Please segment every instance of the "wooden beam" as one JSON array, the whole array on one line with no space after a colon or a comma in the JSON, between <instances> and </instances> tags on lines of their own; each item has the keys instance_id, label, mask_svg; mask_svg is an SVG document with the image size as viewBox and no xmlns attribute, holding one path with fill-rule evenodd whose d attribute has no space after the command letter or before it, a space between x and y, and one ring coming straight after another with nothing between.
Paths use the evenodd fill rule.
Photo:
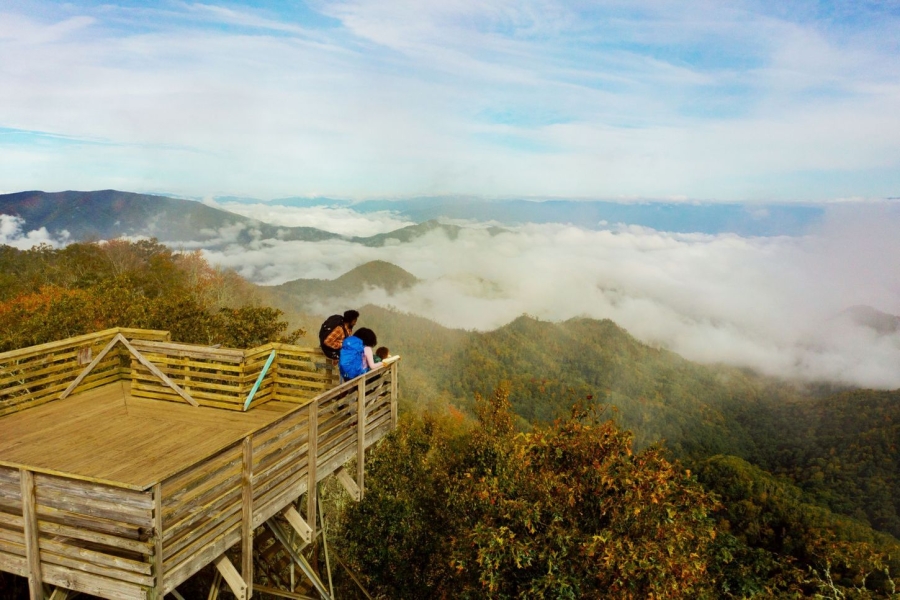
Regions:
<instances>
[{"instance_id":1,"label":"wooden beam","mask_svg":"<svg viewBox=\"0 0 900 600\"><path fill-rule=\"evenodd\" d=\"M307 519L312 519L312 524L313 535L315 534L316 496L317 470L317 447L318 429L317 425L318 409L318 402L314 401L307 405L308 411L309 434L308 435L308 471L307 500Z\"/></svg>"},{"instance_id":2,"label":"wooden beam","mask_svg":"<svg viewBox=\"0 0 900 600\"><path fill-rule=\"evenodd\" d=\"M198 408L200 404L175 383L172 381L161 371L139 352L122 336L118 334L117 338L121 338L119 341L127 348L132 355L152 373L160 379L165 384L176 392L181 397L190 404Z\"/></svg>"},{"instance_id":3,"label":"wooden beam","mask_svg":"<svg viewBox=\"0 0 900 600\"><path fill-rule=\"evenodd\" d=\"M364 494L365 442L366 409L365 407L366 387L366 375L363 375L359 381L357 391L357 476L356 481L359 492L360 500Z\"/></svg>"},{"instance_id":4,"label":"wooden beam","mask_svg":"<svg viewBox=\"0 0 900 600\"><path fill-rule=\"evenodd\" d=\"M237 570L224 553L214 562L215 566L231 590L238 600L247 600L247 587Z\"/></svg>"},{"instance_id":5,"label":"wooden beam","mask_svg":"<svg viewBox=\"0 0 900 600\"><path fill-rule=\"evenodd\" d=\"M216 571L210 590L207 600L217 600L220 592L222 580L222 574Z\"/></svg>"},{"instance_id":6,"label":"wooden beam","mask_svg":"<svg viewBox=\"0 0 900 600\"><path fill-rule=\"evenodd\" d=\"M65 399L102 360L113 348L118 342L126 339L118 332L112 339L91 362L87 365L70 385L64 390L59 399Z\"/></svg>"},{"instance_id":7,"label":"wooden beam","mask_svg":"<svg viewBox=\"0 0 900 600\"><path fill-rule=\"evenodd\" d=\"M43 600L44 595L38 534L38 528L35 509L34 476L32 472L24 469L20 469L20 476L26 557L28 568L28 577L30 596L31 600Z\"/></svg>"},{"instance_id":8,"label":"wooden beam","mask_svg":"<svg viewBox=\"0 0 900 600\"><path fill-rule=\"evenodd\" d=\"M153 538L154 546L153 563L154 567L155 585L153 592L153 597L157 600L163 600L164 596L164 559L163 540L164 534L162 512L162 487L160 482L153 486L154 513L153 517L154 519Z\"/></svg>"},{"instance_id":9,"label":"wooden beam","mask_svg":"<svg viewBox=\"0 0 900 600\"><path fill-rule=\"evenodd\" d=\"M354 480L344 467L340 467L334 474L353 499L357 501L361 500L361 496L359 488Z\"/></svg>"},{"instance_id":10,"label":"wooden beam","mask_svg":"<svg viewBox=\"0 0 900 600\"><path fill-rule=\"evenodd\" d=\"M398 395L399 391L398 372L398 364L396 360L390 365L391 373L391 429L396 429L398 425Z\"/></svg>"},{"instance_id":11,"label":"wooden beam","mask_svg":"<svg viewBox=\"0 0 900 600\"><path fill-rule=\"evenodd\" d=\"M242 486L242 519L241 523L242 535L242 576L247 588L246 598L252 597L253 591L253 543L252 508L253 490L252 486L253 468L253 456L252 435L248 435L243 441Z\"/></svg>"},{"instance_id":12,"label":"wooden beam","mask_svg":"<svg viewBox=\"0 0 900 600\"><path fill-rule=\"evenodd\" d=\"M312 542L313 529L303 518L293 505L289 504L281 513L291 526L305 543L308 544Z\"/></svg>"}]
</instances>

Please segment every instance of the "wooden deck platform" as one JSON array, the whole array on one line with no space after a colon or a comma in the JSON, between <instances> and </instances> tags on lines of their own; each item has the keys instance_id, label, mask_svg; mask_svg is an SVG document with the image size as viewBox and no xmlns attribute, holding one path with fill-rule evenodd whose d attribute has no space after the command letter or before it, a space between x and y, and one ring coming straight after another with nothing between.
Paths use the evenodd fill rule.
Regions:
<instances>
[{"instance_id":1,"label":"wooden deck platform","mask_svg":"<svg viewBox=\"0 0 900 600\"><path fill-rule=\"evenodd\" d=\"M136 490L144 490L202 459L208 457L270 423L297 405L285 402L271 401L244 413L130 396L130 383L125 381L107 385L0 418L0 464L28 465L31 470L85 477L89 480L126 485Z\"/></svg>"},{"instance_id":2,"label":"wooden deck platform","mask_svg":"<svg viewBox=\"0 0 900 600\"><path fill-rule=\"evenodd\" d=\"M236 597L242 600L252 597L254 535L262 525L281 532L286 521L299 539L312 540L316 535L316 483L334 474L356 499L364 492L365 450L397 426L398 361L337 386L331 366L317 350L277 344L246 350L225 350L171 343L166 332L116 329L0 354L0 570L28 577L32 600L43 600L46 585L112 599L159 600L206 565L213 563ZM241 563L237 569L224 553L239 546ZM356 472L353 476L341 467L356 458ZM306 517L297 509L304 493Z\"/></svg>"}]
</instances>

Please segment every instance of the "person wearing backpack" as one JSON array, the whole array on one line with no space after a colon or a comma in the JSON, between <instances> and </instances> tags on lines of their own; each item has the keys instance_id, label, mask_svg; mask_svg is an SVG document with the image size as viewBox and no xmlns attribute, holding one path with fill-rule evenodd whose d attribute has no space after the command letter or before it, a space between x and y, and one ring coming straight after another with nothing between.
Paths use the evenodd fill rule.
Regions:
<instances>
[{"instance_id":1,"label":"person wearing backpack","mask_svg":"<svg viewBox=\"0 0 900 600\"><path fill-rule=\"evenodd\" d=\"M351 336L354 328L358 320L359 312L355 310L346 310L343 315L333 315L327 318L320 328L319 336L320 342L320 346L325 356L335 361L339 359L343 341L347 337Z\"/></svg>"},{"instance_id":2,"label":"person wearing backpack","mask_svg":"<svg viewBox=\"0 0 900 600\"><path fill-rule=\"evenodd\" d=\"M340 354L339 367L341 377L345 382L383 365L374 361L373 349L377 344L376 334L369 328L361 328L354 334L344 339Z\"/></svg>"}]
</instances>

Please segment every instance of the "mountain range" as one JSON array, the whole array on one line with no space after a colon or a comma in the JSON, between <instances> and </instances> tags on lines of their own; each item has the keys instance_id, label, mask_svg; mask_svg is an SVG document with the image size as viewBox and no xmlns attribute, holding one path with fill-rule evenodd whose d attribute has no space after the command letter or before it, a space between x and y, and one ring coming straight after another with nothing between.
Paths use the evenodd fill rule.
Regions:
<instances>
[{"instance_id":1,"label":"mountain range","mask_svg":"<svg viewBox=\"0 0 900 600\"><path fill-rule=\"evenodd\" d=\"M66 237L70 242L125 237L152 237L170 245L182 245L190 247L216 248L235 244L245 246L267 240L315 242L340 239L370 247L378 247L393 243L406 243L439 229L451 239L456 239L463 227L431 220L401 228L395 231L366 237L344 236L312 227L294 227L274 225L239 215L195 201L111 190L89 192L69 191L54 193L31 191L0 195L0 213L24 219L28 231L43 228L54 238ZM501 228L489 228L492 234L501 233Z\"/></svg>"}]
</instances>

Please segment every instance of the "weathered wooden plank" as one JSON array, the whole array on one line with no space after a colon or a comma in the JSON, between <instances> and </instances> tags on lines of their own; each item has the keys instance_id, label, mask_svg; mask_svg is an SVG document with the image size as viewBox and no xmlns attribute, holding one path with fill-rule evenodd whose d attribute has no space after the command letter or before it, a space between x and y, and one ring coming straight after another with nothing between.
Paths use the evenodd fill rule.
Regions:
<instances>
[{"instance_id":1,"label":"weathered wooden plank","mask_svg":"<svg viewBox=\"0 0 900 600\"><path fill-rule=\"evenodd\" d=\"M240 536L240 529L236 528L232 531L228 531L211 541L205 546L199 549L192 555L179 564L167 569L164 591L168 593L224 552L238 541Z\"/></svg>"},{"instance_id":2,"label":"weathered wooden plank","mask_svg":"<svg viewBox=\"0 0 900 600\"><path fill-rule=\"evenodd\" d=\"M242 504L241 534L242 538L242 567L241 574L246 587L246 597L252 596L253 584L253 537L252 516L253 486L253 447L252 436L248 436L243 443Z\"/></svg>"},{"instance_id":3,"label":"weathered wooden plank","mask_svg":"<svg viewBox=\"0 0 900 600\"><path fill-rule=\"evenodd\" d=\"M97 332L73 337L61 340L9 351L0 353L0 361L4 362L10 360L45 355L61 349L84 345L95 340L110 339L120 332L118 328L113 328Z\"/></svg>"},{"instance_id":4,"label":"weathered wooden plank","mask_svg":"<svg viewBox=\"0 0 900 600\"><path fill-rule=\"evenodd\" d=\"M93 556L88 556L86 550L42 540L42 563L58 565L120 581L146 586L151 586L154 580L151 576L138 573L133 570L128 570L109 567L103 560L104 555L100 553L93 553Z\"/></svg>"},{"instance_id":5,"label":"weathered wooden plank","mask_svg":"<svg viewBox=\"0 0 900 600\"><path fill-rule=\"evenodd\" d=\"M206 518L192 528L181 538L165 543L163 556L167 567L178 563L184 555L190 554L192 548L199 545L203 545L205 539L217 537L223 531L233 526L240 527L241 507L239 496L236 501L228 504L221 512L214 514L208 514Z\"/></svg>"},{"instance_id":6,"label":"weathered wooden plank","mask_svg":"<svg viewBox=\"0 0 900 600\"><path fill-rule=\"evenodd\" d=\"M179 357L195 358L234 364L244 362L244 352L240 350L208 347L187 344L159 342L143 340L136 340L132 342L135 347L141 349L142 352Z\"/></svg>"},{"instance_id":7,"label":"weathered wooden plank","mask_svg":"<svg viewBox=\"0 0 900 600\"><path fill-rule=\"evenodd\" d=\"M240 506L232 515L218 519L214 526L203 530L201 534L190 537L190 543L180 548L179 552L166 557L165 563L166 573L175 568L183 562L196 554L215 540L232 533L237 534L231 546L240 541Z\"/></svg>"},{"instance_id":8,"label":"weathered wooden plank","mask_svg":"<svg viewBox=\"0 0 900 600\"><path fill-rule=\"evenodd\" d=\"M154 501L151 494L144 492L138 492L118 487L108 486L37 473L35 477L35 483L37 487L51 494L62 494L112 502L116 504L146 511L152 510Z\"/></svg>"},{"instance_id":9,"label":"weathered wooden plank","mask_svg":"<svg viewBox=\"0 0 900 600\"><path fill-rule=\"evenodd\" d=\"M53 564L44 564L44 579L46 583L113 600L146 600L147 596L144 588L139 585L119 580L112 579L91 573L85 573L69 567Z\"/></svg>"},{"instance_id":10,"label":"weathered wooden plank","mask_svg":"<svg viewBox=\"0 0 900 600\"><path fill-rule=\"evenodd\" d=\"M201 523L209 519L210 515L219 514L227 507L239 502L240 490L234 489L205 505L203 510L193 510L183 516L177 523L171 524L166 524L164 536L164 542L169 543L179 539L187 535Z\"/></svg>"},{"instance_id":11,"label":"weathered wooden plank","mask_svg":"<svg viewBox=\"0 0 900 600\"><path fill-rule=\"evenodd\" d=\"M43 584L37 522L35 511L35 493L33 473L24 469L20 472L21 488L21 495L23 506L24 537L28 569L29 592L32 600L43 600Z\"/></svg>"},{"instance_id":12,"label":"weathered wooden plank","mask_svg":"<svg viewBox=\"0 0 900 600\"><path fill-rule=\"evenodd\" d=\"M27 559L23 556L17 556L0 550L0 570L24 577L27 577L28 572Z\"/></svg>"},{"instance_id":13,"label":"weathered wooden plank","mask_svg":"<svg viewBox=\"0 0 900 600\"><path fill-rule=\"evenodd\" d=\"M73 527L104 534L143 542L149 538L150 528L95 517L81 513L74 513L69 511L57 509L43 505L37 505L37 514L39 519L48 522Z\"/></svg>"},{"instance_id":14,"label":"weathered wooden plank","mask_svg":"<svg viewBox=\"0 0 900 600\"><path fill-rule=\"evenodd\" d=\"M307 507L307 515L316 515L316 486L317 448L318 434L317 427L318 407L316 402L308 406L309 412L309 422L308 453L309 457L308 462ZM315 534L315 522L313 522L313 531Z\"/></svg>"},{"instance_id":15,"label":"weathered wooden plank","mask_svg":"<svg viewBox=\"0 0 900 600\"><path fill-rule=\"evenodd\" d=\"M73 513L98 517L112 521L134 525L150 529L152 525L152 514L150 510L131 507L104 500L87 498L87 497L66 496L38 487L35 492L35 497L38 505L59 510L65 510Z\"/></svg>"},{"instance_id":16,"label":"weathered wooden plank","mask_svg":"<svg viewBox=\"0 0 900 600\"><path fill-rule=\"evenodd\" d=\"M152 555L152 543L145 541L138 541L113 535L109 535L83 528L45 521L38 519L38 527L41 534L76 539L125 551L147 555Z\"/></svg>"},{"instance_id":17,"label":"weathered wooden plank","mask_svg":"<svg viewBox=\"0 0 900 600\"><path fill-rule=\"evenodd\" d=\"M163 539L164 531L164 523L162 514L163 500L163 489L161 484L157 483L153 488L154 510L154 523L152 539L153 545L153 554L152 558L154 582L153 585L153 595L156 600L163 600L164 596L164 589L163 591L165 573L164 560L164 543Z\"/></svg>"}]
</instances>

